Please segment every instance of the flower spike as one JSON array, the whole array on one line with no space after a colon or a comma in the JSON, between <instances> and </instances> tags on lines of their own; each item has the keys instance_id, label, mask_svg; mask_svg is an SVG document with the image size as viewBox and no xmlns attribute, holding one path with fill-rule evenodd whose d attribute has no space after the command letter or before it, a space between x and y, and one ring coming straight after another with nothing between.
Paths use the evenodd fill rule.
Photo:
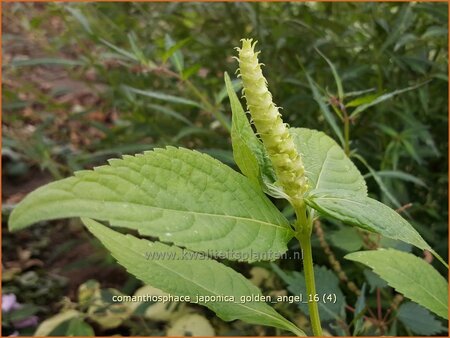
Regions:
<instances>
[{"instance_id":1,"label":"flower spike","mask_svg":"<svg viewBox=\"0 0 450 338\"><path fill-rule=\"evenodd\" d=\"M242 39L242 48L237 48L239 55L238 59L240 72L243 83L243 93L247 102L247 107L250 112L253 121L271 160L277 177L277 184L282 187L284 191L289 197L293 206L299 206L303 204L303 195L308 189L308 182L304 172L304 166L300 155L297 151L292 138L286 125L283 121L279 112L279 108L273 103L272 96L267 87L267 81L262 72L261 65L258 60L258 54L261 52L255 52L254 48L256 44L252 39Z\"/></svg>"}]
</instances>

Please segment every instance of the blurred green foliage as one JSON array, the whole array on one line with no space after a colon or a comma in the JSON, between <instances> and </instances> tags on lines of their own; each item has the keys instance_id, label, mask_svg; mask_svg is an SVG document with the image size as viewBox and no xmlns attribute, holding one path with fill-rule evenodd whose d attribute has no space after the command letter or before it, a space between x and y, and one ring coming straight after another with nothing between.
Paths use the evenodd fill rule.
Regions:
<instances>
[{"instance_id":1,"label":"blurred green foliage","mask_svg":"<svg viewBox=\"0 0 450 338\"><path fill-rule=\"evenodd\" d=\"M3 137L2 156L5 160L3 178L19 185L39 167L50 172L54 178L69 175L72 171L104 162L107 158L167 145L177 145L202 150L233 166L228 128L231 114L224 90L223 73L233 74L237 66L232 49L245 37L254 38L262 50L266 73L275 102L282 108L283 118L293 126L322 130L341 143L346 133L343 116L348 112L348 152L366 177L371 194L396 209L411 203L404 214L440 255L447 258L448 116L448 12L446 3L286 3L12 3L4 5L5 26L4 35ZM346 252L345 236L339 236L340 224L323 224L326 235L337 257L341 258ZM372 281L350 264L343 263L344 269L358 285ZM410 334L403 315L403 324L390 326L388 334ZM43 83L41 72L54 73L67 81ZM319 265L327 265L327 258L316 241L315 258ZM390 301L393 296L384 286L383 296ZM329 330L344 334L350 333L330 325ZM356 304L357 298L350 294L346 304ZM363 334L381 334L372 327ZM367 306L374 306L374 301L366 294ZM287 261L285 269L292 270L297 268ZM241 84L237 80L233 82L238 90ZM284 213L292 214L288 206Z\"/></svg>"}]
</instances>

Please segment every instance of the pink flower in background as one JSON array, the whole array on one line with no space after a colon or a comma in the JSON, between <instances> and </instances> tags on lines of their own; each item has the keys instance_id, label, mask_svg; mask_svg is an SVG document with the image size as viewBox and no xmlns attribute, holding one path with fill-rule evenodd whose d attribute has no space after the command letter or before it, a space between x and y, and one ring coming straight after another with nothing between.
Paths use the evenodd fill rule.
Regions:
<instances>
[{"instance_id":1,"label":"pink flower in background","mask_svg":"<svg viewBox=\"0 0 450 338\"><path fill-rule=\"evenodd\" d=\"M2 312L6 312L7 313L16 310L20 309L22 306L21 304L17 302L17 299L15 294L2 294ZM15 328L19 329L32 326L37 326L38 322L38 317L33 315L28 317L18 320L12 322L12 323Z\"/></svg>"},{"instance_id":2,"label":"pink flower in background","mask_svg":"<svg viewBox=\"0 0 450 338\"><path fill-rule=\"evenodd\" d=\"M14 294L2 294L2 311L6 312L10 312L11 310L15 310L20 308L21 307L19 303L17 302L16 295Z\"/></svg>"}]
</instances>

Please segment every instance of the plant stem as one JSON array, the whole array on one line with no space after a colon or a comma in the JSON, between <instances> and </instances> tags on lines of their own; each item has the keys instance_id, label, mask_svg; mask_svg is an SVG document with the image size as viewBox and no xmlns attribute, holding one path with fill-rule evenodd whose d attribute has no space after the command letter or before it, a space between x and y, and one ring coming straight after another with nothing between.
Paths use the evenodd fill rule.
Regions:
<instances>
[{"instance_id":1,"label":"plant stem","mask_svg":"<svg viewBox=\"0 0 450 338\"><path fill-rule=\"evenodd\" d=\"M312 329L314 336L322 336L322 331L319 313L318 308L318 302L315 301L316 290L313 266L311 243L311 231L306 231L298 234L297 240L299 240L303 253L303 264L307 295L308 299L308 306Z\"/></svg>"},{"instance_id":2,"label":"plant stem","mask_svg":"<svg viewBox=\"0 0 450 338\"><path fill-rule=\"evenodd\" d=\"M350 152L349 141L350 135L349 137L350 132L350 128L349 124L350 120L347 114L345 114L344 119L344 151L347 156L349 156Z\"/></svg>"}]
</instances>

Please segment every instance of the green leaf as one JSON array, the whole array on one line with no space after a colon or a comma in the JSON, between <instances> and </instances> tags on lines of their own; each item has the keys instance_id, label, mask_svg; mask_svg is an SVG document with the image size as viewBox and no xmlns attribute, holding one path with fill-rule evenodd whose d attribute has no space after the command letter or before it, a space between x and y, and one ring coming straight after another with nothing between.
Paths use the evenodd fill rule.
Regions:
<instances>
[{"instance_id":1,"label":"green leaf","mask_svg":"<svg viewBox=\"0 0 450 338\"><path fill-rule=\"evenodd\" d=\"M366 279L370 286L370 293L371 293L377 289L375 288L384 288L388 286L388 284L370 269L364 269L363 273Z\"/></svg>"},{"instance_id":2,"label":"green leaf","mask_svg":"<svg viewBox=\"0 0 450 338\"><path fill-rule=\"evenodd\" d=\"M218 105L228 96L231 102L231 96L233 92L235 93L242 89L243 85L241 80L240 79L230 80L230 78L227 72L226 71L224 75L225 81L225 85L215 96L215 103ZM237 97L235 94L236 98L233 98L234 101L232 107L232 111L237 108L235 103L238 102L240 107L242 108L238 99L236 102ZM231 90L229 93L229 89L232 89L232 93ZM234 108L233 106L234 104L235 106Z\"/></svg>"},{"instance_id":3,"label":"green leaf","mask_svg":"<svg viewBox=\"0 0 450 338\"><path fill-rule=\"evenodd\" d=\"M56 335L61 336L65 335L67 330L65 328L70 320L73 318L78 317L82 315L81 313L72 309L66 310L68 311L58 313L54 316L42 321L33 336L45 336ZM64 330L62 329L64 325Z\"/></svg>"},{"instance_id":4,"label":"green leaf","mask_svg":"<svg viewBox=\"0 0 450 338\"><path fill-rule=\"evenodd\" d=\"M400 6L397 14L396 12L396 19L392 26L389 30L388 35L386 39L380 49L379 53L382 53L386 51L386 49L400 39L401 36L413 23L416 15L411 6L405 6Z\"/></svg>"},{"instance_id":5,"label":"green leaf","mask_svg":"<svg viewBox=\"0 0 450 338\"><path fill-rule=\"evenodd\" d=\"M400 208L402 206L400 202L398 200L391 192L378 174L367 162L363 157L358 154L354 154L354 158L358 159L360 162L364 164L379 187L380 189L384 194L396 208ZM408 215L407 211L404 213Z\"/></svg>"},{"instance_id":6,"label":"green leaf","mask_svg":"<svg viewBox=\"0 0 450 338\"><path fill-rule=\"evenodd\" d=\"M427 39L439 37L448 35L448 30L446 27L436 26L429 26L426 31L421 37L423 39Z\"/></svg>"},{"instance_id":7,"label":"green leaf","mask_svg":"<svg viewBox=\"0 0 450 338\"><path fill-rule=\"evenodd\" d=\"M8 63L11 66L19 67L30 66L35 66L39 65L46 66L81 66L86 64L81 61L77 60L73 60L58 58L34 58L32 59L15 59Z\"/></svg>"},{"instance_id":8,"label":"green leaf","mask_svg":"<svg viewBox=\"0 0 450 338\"><path fill-rule=\"evenodd\" d=\"M377 171L376 174L381 177L393 178L400 179L406 181L411 182L423 187L427 187L426 183L421 179L417 177L402 171L398 170L384 170L382 171ZM364 175L365 178L369 177L374 175L371 173Z\"/></svg>"},{"instance_id":9,"label":"green leaf","mask_svg":"<svg viewBox=\"0 0 450 338\"><path fill-rule=\"evenodd\" d=\"M341 79L334 65L319 49L315 48L315 49L322 57L328 64L332 72L333 76L335 80L339 100L342 102L344 98L344 92Z\"/></svg>"},{"instance_id":10,"label":"green leaf","mask_svg":"<svg viewBox=\"0 0 450 338\"><path fill-rule=\"evenodd\" d=\"M431 248L414 228L394 210L378 201L365 196L357 195L347 191L337 190L326 190L320 189L311 191L305 200L308 205L322 213L328 216L339 220L345 223L353 225L389 238L400 240L413 245L421 249L425 249L434 252Z\"/></svg>"},{"instance_id":11,"label":"green leaf","mask_svg":"<svg viewBox=\"0 0 450 338\"><path fill-rule=\"evenodd\" d=\"M430 81L425 81L427 82L423 82L416 85L401 89L388 93L381 95L374 100L368 103L360 105L351 113L350 118L354 118L361 113L367 109L382 102L390 99L395 96L403 93L409 91L416 89L424 85Z\"/></svg>"},{"instance_id":12,"label":"green leaf","mask_svg":"<svg viewBox=\"0 0 450 338\"><path fill-rule=\"evenodd\" d=\"M79 317L73 317L69 322L68 328L66 334L68 336L95 336L94 329L81 318Z\"/></svg>"},{"instance_id":13,"label":"green leaf","mask_svg":"<svg viewBox=\"0 0 450 338\"><path fill-rule=\"evenodd\" d=\"M365 96L359 97L349 102L344 106L349 107L355 107L359 106L363 104L367 104L372 102L376 99L381 95L380 93L376 93L374 94L370 94Z\"/></svg>"},{"instance_id":14,"label":"green leaf","mask_svg":"<svg viewBox=\"0 0 450 338\"><path fill-rule=\"evenodd\" d=\"M320 298L318 304L321 321L326 321L345 318L345 297L339 287L339 280L333 272L325 267L314 265L314 272L316 284L316 292ZM308 302L308 295L306 289L304 274L297 271L289 272L282 271L279 267L274 264L271 264L273 269L288 286L288 291L293 295L302 296L303 300L298 303L298 307L306 314L309 315ZM336 298L331 301L328 301L326 298L329 294ZM325 296L325 300L324 302L323 296Z\"/></svg>"},{"instance_id":15,"label":"green leaf","mask_svg":"<svg viewBox=\"0 0 450 338\"><path fill-rule=\"evenodd\" d=\"M359 335L357 334L362 333L364 321L363 316L366 310L366 299L365 297L366 283L364 283L361 289L361 292L357 299L356 303L354 308L355 308L353 319L354 326L353 335L354 336Z\"/></svg>"},{"instance_id":16,"label":"green leaf","mask_svg":"<svg viewBox=\"0 0 450 338\"><path fill-rule=\"evenodd\" d=\"M421 335L430 336L435 335L442 332L448 332L447 328L443 326L441 322L436 319L428 310L421 306L413 302L408 302L401 304L397 312L397 317L405 326L416 334Z\"/></svg>"},{"instance_id":17,"label":"green leaf","mask_svg":"<svg viewBox=\"0 0 450 338\"><path fill-rule=\"evenodd\" d=\"M332 244L337 247L348 252L352 252L361 249L363 245L363 241L360 235L359 236L355 228L346 227L342 227L340 230L334 231L330 234L330 239Z\"/></svg>"},{"instance_id":18,"label":"green leaf","mask_svg":"<svg viewBox=\"0 0 450 338\"><path fill-rule=\"evenodd\" d=\"M448 319L448 288L447 281L427 262L411 254L391 249L381 249L374 251L364 251L352 253L345 256L345 258L354 261L359 262L372 268L375 273L388 282L388 284L406 297L423 306L443 318Z\"/></svg>"},{"instance_id":19,"label":"green leaf","mask_svg":"<svg viewBox=\"0 0 450 338\"><path fill-rule=\"evenodd\" d=\"M232 84L228 74L225 72L225 82L231 106L232 114L231 138L233 150L233 156L235 161L242 173L252 181L259 185L260 179L260 170L258 158L258 153L261 157L261 147L263 146L254 133L250 125L246 115L235 92L235 88Z\"/></svg>"},{"instance_id":20,"label":"green leaf","mask_svg":"<svg viewBox=\"0 0 450 338\"><path fill-rule=\"evenodd\" d=\"M198 73L198 72L201 68L201 64L198 64L198 63L184 69L181 75L181 77L183 80L187 80L188 79L193 75Z\"/></svg>"},{"instance_id":21,"label":"green leaf","mask_svg":"<svg viewBox=\"0 0 450 338\"><path fill-rule=\"evenodd\" d=\"M359 171L349 158L345 154L341 147L331 138L322 132L303 128L290 128L290 131L299 153L301 153L305 169L305 173L312 189L339 189L348 191L359 196L367 196L367 188L364 179Z\"/></svg>"},{"instance_id":22,"label":"green leaf","mask_svg":"<svg viewBox=\"0 0 450 338\"><path fill-rule=\"evenodd\" d=\"M188 125L193 126L192 122L190 121L185 117L181 114L167 107L155 104L148 104L147 107L151 108L161 113L181 121Z\"/></svg>"},{"instance_id":23,"label":"green leaf","mask_svg":"<svg viewBox=\"0 0 450 338\"><path fill-rule=\"evenodd\" d=\"M180 48L186 44L189 40L189 38L182 40L177 43L172 39L170 35L166 34L165 37L165 45L166 51L163 57L164 63L169 57L171 62L174 66L177 71L181 74L184 69L184 58Z\"/></svg>"},{"instance_id":24,"label":"green leaf","mask_svg":"<svg viewBox=\"0 0 450 338\"><path fill-rule=\"evenodd\" d=\"M233 296L235 300L224 301L198 302L214 311L222 320L229 321L239 319L253 324L268 325L287 330L299 335L306 335L301 330L280 315L264 302L258 301L241 302L241 297L253 297L261 295L261 291L249 281L240 274L222 264L208 258L188 260L183 259L185 250L160 243L155 243L128 235L123 235L108 228L92 220L82 219L90 231L99 239L118 261L122 265L132 274L145 283L153 286L175 296L190 296L192 301L196 300L197 295L204 296ZM158 254L160 259L147 259L149 253Z\"/></svg>"},{"instance_id":25,"label":"green leaf","mask_svg":"<svg viewBox=\"0 0 450 338\"><path fill-rule=\"evenodd\" d=\"M120 55L124 56L124 57L132 60L137 62L141 61L137 58L137 56L111 43L106 40L102 39L100 39L100 41L110 48L117 52Z\"/></svg>"},{"instance_id":26,"label":"green leaf","mask_svg":"<svg viewBox=\"0 0 450 338\"><path fill-rule=\"evenodd\" d=\"M235 92L235 90L227 73L225 73L225 79L226 87L230 102L232 113L231 137L233 150L233 156L235 161L242 173L258 186L261 186L266 193L271 193L271 187L276 179L272 165L265 150L264 146L254 133L249 121Z\"/></svg>"},{"instance_id":27,"label":"green leaf","mask_svg":"<svg viewBox=\"0 0 450 338\"><path fill-rule=\"evenodd\" d=\"M422 164L423 162L419 155L416 151L414 146L408 140L404 139L401 140L401 141L405 148L405 149L411 157L415 159L418 164Z\"/></svg>"},{"instance_id":28,"label":"green leaf","mask_svg":"<svg viewBox=\"0 0 450 338\"><path fill-rule=\"evenodd\" d=\"M202 106L198 103L194 101L180 97L167 94L153 91L149 90L143 90L131 87L124 85L122 85L122 89L123 88L127 91L137 94L156 99L172 103L178 104L182 104L196 107L200 107Z\"/></svg>"},{"instance_id":29,"label":"green leaf","mask_svg":"<svg viewBox=\"0 0 450 338\"><path fill-rule=\"evenodd\" d=\"M11 321L19 321L27 318L37 313L40 309L39 307L32 304L26 304L21 307L21 308L14 310L8 314Z\"/></svg>"},{"instance_id":30,"label":"green leaf","mask_svg":"<svg viewBox=\"0 0 450 338\"><path fill-rule=\"evenodd\" d=\"M93 32L90 26L89 20L86 17L82 12L80 9L69 6L65 7L65 8L82 26L89 34L93 34Z\"/></svg>"},{"instance_id":31,"label":"green leaf","mask_svg":"<svg viewBox=\"0 0 450 338\"><path fill-rule=\"evenodd\" d=\"M171 143L180 143L180 140L189 136L196 135L202 135L209 136L213 134L214 133L212 130L201 127L191 126L187 126L189 127L184 127L172 138Z\"/></svg>"},{"instance_id":32,"label":"green leaf","mask_svg":"<svg viewBox=\"0 0 450 338\"><path fill-rule=\"evenodd\" d=\"M341 130L338 126L335 119L334 115L330 111L326 103L320 94L318 89L316 85L309 75L309 74L305 72L307 79L313 94L314 100L317 102L324 117L330 125L334 132L343 146L344 142L345 144L343 135Z\"/></svg>"},{"instance_id":33,"label":"green leaf","mask_svg":"<svg viewBox=\"0 0 450 338\"><path fill-rule=\"evenodd\" d=\"M302 156L306 174L312 188L343 189L351 191L357 194L367 195L367 189L364 179L356 167L334 140L322 132L303 128L289 128L298 151ZM228 74L224 75L233 114L231 134L234 158L240 169L250 180L262 186L264 191L274 197L284 197L273 183L277 180L270 161L263 145L254 133L230 81Z\"/></svg>"},{"instance_id":34,"label":"green leaf","mask_svg":"<svg viewBox=\"0 0 450 338\"><path fill-rule=\"evenodd\" d=\"M394 52L396 52L402 47L408 44L412 44L413 42L417 41L417 36L411 33L407 33L403 35L402 35L395 44L394 48Z\"/></svg>"},{"instance_id":35,"label":"green leaf","mask_svg":"<svg viewBox=\"0 0 450 338\"><path fill-rule=\"evenodd\" d=\"M207 154L216 159L222 162L231 166L234 166L235 164L233 157L232 151L228 150L219 149L211 148L202 148L197 150L201 152Z\"/></svg>"},{"instance_id":36,"label":"green leaf","mask_svg":"<svg viewBox=\"0 0 450 338\"><path fill-rule=\"evenodd\" d=\"M376 90L376 88L371 88L367 89L358 91L347 92L344 94L344 98L346 98L356 96L362 95L367 93L372 92Z\"/></svg>"},{"instance_id":37,"label":"green leaf","mask_svg":"<svg viewBox=\"0 0 450 338\"><path fill-rule=\"evenodd\" d=\"M287 220L265 195L246 178L220 162L205 154L181 148L169 147L109 161L110 165L98 167L91 171L79 171L72 177L48 184L29 194L14 210L9 219L10 230L18 230L38 221L72 217L87 217L110 222L114 226L120 226L138 230L141 235L158 237L163 241L172 242L192 250L213 252L232 259L254 261L257 254L270 252L275 254L263 259L276 259L275 253L283 253L287 248L286 244L293 235Z\"/></svg>"},{"instance_id":38,"label":"green leaf","mask_svg":"<svg viewBox=\"0 0 450 338\"><path fill-rule=\"evenodd\" d=\"M127 36L131 47L133 52L136 57L141 63L142 64L147 64L147 61L144 53L138 46L137 38L134 32L130 32Z\"/></svg>"},{"instance_id":39,"label":"green leaf","mask_svg":"<svg viewBox=\"0 0 450 338\"><path fill-rule=\"evenodd\" d=\"M379 247L382 248L390 248L395 249L400 251L411 252L413 248L414 247L410 244L406 243L402 241L396 240L389 238L385 237L381 237L378 242Z\"/></svg>"}]
</instances>

